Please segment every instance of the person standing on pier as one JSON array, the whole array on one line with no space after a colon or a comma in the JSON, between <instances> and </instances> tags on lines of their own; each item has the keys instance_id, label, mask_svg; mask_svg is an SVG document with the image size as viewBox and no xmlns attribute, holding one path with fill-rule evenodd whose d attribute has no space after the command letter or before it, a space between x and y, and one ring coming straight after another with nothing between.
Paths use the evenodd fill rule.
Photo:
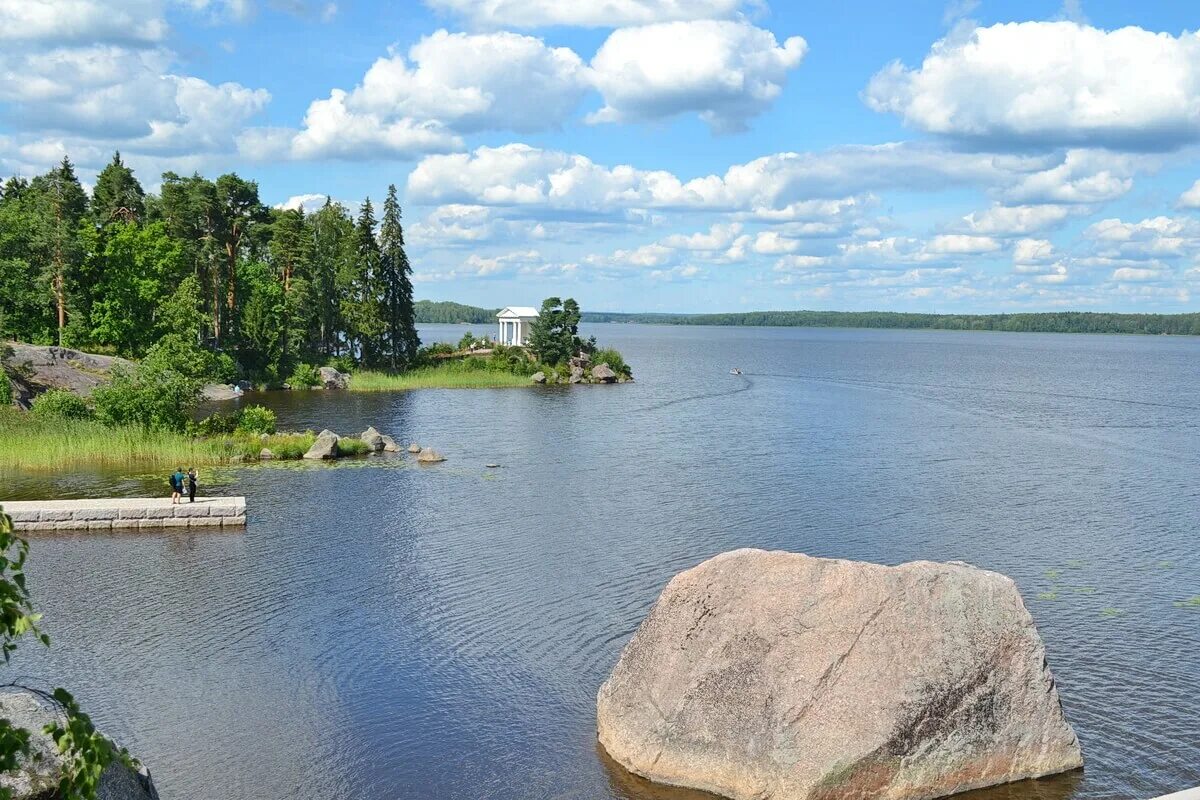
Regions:
<instances>
[{"instance_id":1,"label":"person standing on pier","mask_svg":"<svg viewBox=\"0 0 1200 800\"><path fill-rule=\"evenodd\" d=\"M184 488L184 475L181 467L177 467L177 470L170 477L170 482L172 490L171 500L172 504L178 504L181 499L181 494Z\"/></svg>"},{"instance_id":2,"label":"person standing on pier","mask_svg":"<svg viewBox=\"0 0 1200 800\"><path fill-rule=\"evenodd\" d=\"M193 467L189 469L187 476L187 492L190 503L194 503L197 489L197 474L195 468Z\"/></svg>"}]
</instances>

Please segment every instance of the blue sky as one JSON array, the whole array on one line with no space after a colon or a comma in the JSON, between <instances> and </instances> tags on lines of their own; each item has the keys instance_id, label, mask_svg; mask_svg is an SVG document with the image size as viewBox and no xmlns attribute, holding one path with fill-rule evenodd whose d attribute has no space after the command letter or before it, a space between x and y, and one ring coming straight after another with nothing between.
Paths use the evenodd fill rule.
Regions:
<instances>
[{"instance_id":1,"label":"blue sky","mask_svg":"<svg viewBox=\"0 0 1200 800\"><path fill-rule=\"evenodd\" d=\"M266 203L313 206L329 195L353 209L394 182L401 192L418 296L487 305L534 304L547 295L573 295L590 309L698 311L799 308L985 312L1031 310L1191 311L1200 292L1200 43L1196 15L1179 2L924 0L800 4L749 0L438 0L402 3L326 0L0 0L0 174L36 174L68 153L89 182L117 147L151 189L164 171L236 172L257 179Z\"/></svg>"}]
</instances>

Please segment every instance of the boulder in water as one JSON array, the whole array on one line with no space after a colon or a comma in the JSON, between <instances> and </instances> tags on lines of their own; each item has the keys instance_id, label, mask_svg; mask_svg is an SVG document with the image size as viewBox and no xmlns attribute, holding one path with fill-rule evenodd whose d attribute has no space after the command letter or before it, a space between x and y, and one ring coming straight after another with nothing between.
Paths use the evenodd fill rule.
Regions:
<instances>
[{"instance_id":1,"label":"boulder in water","mask_svg":"<svg viewBox=\"0 0 1200 800\"><path fill-rule=\"evenodd\" d=\"M314 443L303 456L304 459L315 460L331 459L336 458L338 454L337 447L339 436L331 431L327 429L321 432Z\"/></svg>"},{"instance_id":2,"label":"boulder in water","mask_svg":"<svg viewBox=\"0 0 1200 800\"><path fill-rule=\"evenodd\" d=\"M349 384L349 375L340 372L335 368L326 366L319 369L319 376L323 387L327 389L347 389Z\"/></svg>"},{"instance_id":3,"label":"boulder in water","mask_svg":"<svg viewBox=\"0 0 1200 800\"><path fill-rule=\"evenodd\" d=\"M894 567L762 550L739 550L717 556L673 578L626 647L597 697L598 740L617 762L652 781L704 790L738 800L832 800L836 798L935 798L972 789L1071 770L1083 765L1079 743L1064 714L1040 637L1012 579L961 563L914 562Z\"/></svg>"},{"instance_id":4,"label":"boulder in water","mask_svg":"<svg viewBox=\"0 0 1200 800\"><path fill-rule=\"evenodd\" d=\"M393 437L386 435L380 435L384 445L382 449L386 452L400 452L401 449Z\"/></svg>"},{"instance_id":5,"label":"boulder in water","mask_svg":"<svg viewBox=\"0 0 1200 800\"><path fill-rule=\"evenodd\" d=\"M360 439L374 452L379 452L383 450L385 446L384 440L381 434L372 426L361 434Z\"/></svg>"},{"instance_id":6,"label":"boulder in water","mask_svg":"<svg viewBox=\"0 0 1200 800\"><path fill-rule=\"evenodd\" d=\"M543 384L547 382L547 377L544 371L538 371L531 376L531 382L539 384Z\"/></svg>"},{"instance_id":7,"label":"boulder in water","mask_svg":"<svg viewBox=\"0 0 1200 800\"><path fill-rule=\"evenodd\" d=\"M414 454L419 454L422 449L418 443L414 442L410 443L407 449L409 453Z\"/></svg>"},{"instance_id":8,"label":"boulder in water","mask_svg":"<svg viewBox=\"0 0 1200 800\"><path fill-rule=\"evenodd\" d=\"M420 450L416 460L420 463L428 464L441 462L447 460L441 454L432 448L427 447Z\"/></svg>"},{"instance_id":9,"label":"boulder in water","mask_svg":"<svg viewBox=\"0 0 1200 800\"><path fill-rule=\"evenodd\" d=\"M584 377L584 371L582 367L578 366L572 366L570 370L569 383L572 384L577 384L582 382Z\"/></svg>"},{"instance_id":10,"label":"boulder in water","mask_svg":"<svg viewBox=\"0 0 1200 800\"><path fill-rule=\"evenodd\" d=\"M593 380L604 383L612 383L616 381L618 377L617 373L606 363L602 363L592 368L591 373Z\"/></svg>"},{"instance_id":11,"label":"boulder in water","mask_svg":"<svg viewBox=\"0 0 1200 800\"><path fill-rule=\"evenodd\" d=\"M25 728L30 734L29 740L33 758L19 758L17 770L0 775L0 787L10 790L15 800L36 800L58 796L57 787L63 771L63 758L55 742L42 730L46 725L62 721L61 714L38 695L28 691L6 691L0 694L0 718L8 719L14 727ZM143 766L134 771L119 762L112 762L101 774L97 788L97 797L101 800L158 800L158 794L148 770Z\"/></svg>"}]
</instances>

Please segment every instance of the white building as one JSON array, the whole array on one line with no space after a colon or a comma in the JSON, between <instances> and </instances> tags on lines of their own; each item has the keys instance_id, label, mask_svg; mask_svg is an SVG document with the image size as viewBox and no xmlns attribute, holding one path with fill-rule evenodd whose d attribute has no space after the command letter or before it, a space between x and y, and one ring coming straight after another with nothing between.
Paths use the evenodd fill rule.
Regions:
<instances>
[{"instance_id":1,"label":"white building","mask_svg":"<svg viewBox=\"0 0 1200 800\"><path fill-rule=\"evenodd\" d=\"M506 307L497 314L499 328L497 342L504 345L523 345L527 342L532 324L539 316L539 312L533 307Z\"/></svg>"}]
</instances>

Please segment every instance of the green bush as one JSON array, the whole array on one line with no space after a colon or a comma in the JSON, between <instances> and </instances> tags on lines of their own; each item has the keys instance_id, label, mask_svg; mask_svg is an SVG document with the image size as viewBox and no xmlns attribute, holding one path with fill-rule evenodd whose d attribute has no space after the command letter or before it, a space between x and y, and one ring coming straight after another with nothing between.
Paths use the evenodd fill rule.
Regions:
<instances>
[{"instance_id":1,"label":"green bush","mask_svg":"<svg viewBox=\"0 0 1200 800\"><path fill-rule=\"evenodd\" d=\"M249 405L240 412L237 426L237 430L255 434L270 434L276 431L276 416L274 412L262 406L256 405Z\"/></svg>"},{"instance_id":2,"label":"green bush","mask_svg":"<svg viewBox=\"0 0 1200 800\"><path fill-rule=\"evenodd\" d=\"M468 331L464 335L460 340L458 344L458 350L467 350L474 346L477 340L472 332Z\"/></svg>"},{"instance_id":3,"label":"green bush","mask_svg":"<svg viewBox=\"0 0 1200 800\"><path fill-rule=\"evenodd\" d=\"M9 377L4 370L0 367L0 407L10 405L13 401L12 385Z\"/></svg>"},{"instance_id":4,"label":"green bush","mask_svg":"<svg viewBox=\"0 0 1200 800\"><path fill-rule=\"evenodd\" d=\"M33 401L31 407L31 412L40 417L50 419L89 420L92 416L92 411L81 397L69 391L60 389L51 389L36 397Z\"/></svg>"},{"instance_id":5,"label":"green bush","mask_svg":"<svg viewBox=\"0 0 1200 800\"><path fill-rule=\"evenodd\" d=\"M623 375L627 377L632 377L631 368L627 365L619 351L611 348L601 348L594 351L591 355L591 361L592 365L596 365L607 363L610 368L619 375Z\"/></svg>"},{"instance_id":6,"label":"green bush","mask_svg":"<svg viewBox=\"0 0 1200 800\"><path fill-rule=\"evenodd\" d=\"M226 414L215 412L209 416L189 427L190 432L196 435L208 437L231 434L237 429L239 421L239 412Z\"/></svg>"},{"instance_id":7,"label":"green bush","mask_svg":"<svg viewBox=\"0 0 1200 800\"><path fill-rule=\"evenodd\" d=\"M98 386L92 394L97 418L108 425L135 425L150 430L185 431L190 423L190 413L197 403L201 388L200 382L168 367L146 360L135 371L115 370L109 383Z\"/></svg>"},{"instance_id":8,"label":"green bush","mask_svg":"<svg viewBox=\"0 0 1200 800\"><path fill-rule=\"evenodd\" d=\"M355 363L352 357L345 355L330 358L327 365L332 367L343 373L352 373L355 367Z\"/></svg>"},{"instance_id":9,"label":"green bush","mask_svg":"<svg viewBox=\"0 0 1200 800\"><path fill-rule=\"evenodd\" d=\"M306 364L302 363L297 366L290 377L287 382L293 389L300 388L309 388L321 385L321 381L318 368L310 364Z\"/></svg>"}]
</instances>

